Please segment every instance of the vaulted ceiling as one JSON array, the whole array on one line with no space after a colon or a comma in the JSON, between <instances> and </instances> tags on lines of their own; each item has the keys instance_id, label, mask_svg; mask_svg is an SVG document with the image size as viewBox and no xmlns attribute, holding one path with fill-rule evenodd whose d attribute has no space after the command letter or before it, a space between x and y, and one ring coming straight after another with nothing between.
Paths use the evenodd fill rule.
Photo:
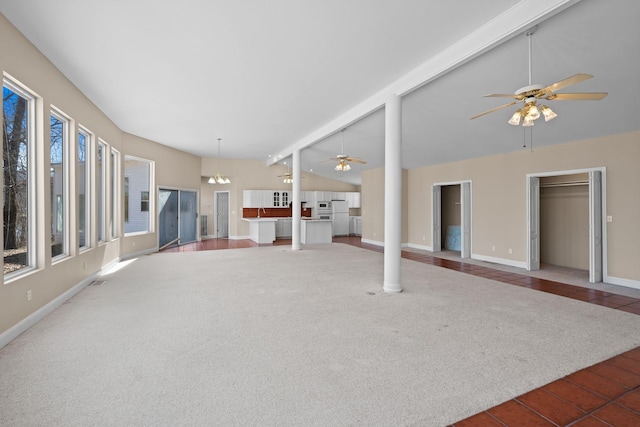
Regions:
<instances>
[{"instance_id":1,"label":"vaulted ceiling","mask_svg":"<svg viewBox=\"0 0 640 427\"><path fill-rule=\"evenodd\" d=\"M122 130L200 156L216 156L218 138L222 138L222 157L263 160L268 164L286 159L293 149L301 148L303 169L357 184L363 169L384 166L384 97L392 92L403 96L403 167L411 168L523 149L524 129L505 123L517 107L505 109L471 121L469 117L509 101L481 96L488 93L512 93L529 82L528 28L539 25L532 39L532 83L547 85L579 72L595 75L563 92L609 92L603 101L550 101L559 118L548 123L538 120L533 128L534 147L640 129L636 116L640 97L640 3L636 0L534 0L448 1L384 0L314 1L286 0L257 1L187 0L179 2L156 0L99 1L77 0L0 0L0 10L22 33ZM369 161L341 175L321 161L340 153L341 129L346 153Z\"/></svg>"}]
</instances>

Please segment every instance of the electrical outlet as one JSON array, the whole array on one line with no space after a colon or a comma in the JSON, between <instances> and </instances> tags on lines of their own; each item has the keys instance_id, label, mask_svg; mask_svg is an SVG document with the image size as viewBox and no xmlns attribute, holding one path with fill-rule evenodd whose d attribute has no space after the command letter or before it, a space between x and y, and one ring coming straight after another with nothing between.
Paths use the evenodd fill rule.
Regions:
<instances>
[{"instance_id":1,"label":"electrical outlet","mask_svg":"<svg viewBox=\"0 0 640 427\"><path fill-rule=\"evenodd\" d=\"M613 219L614 218L610 215L606 217L607 223L612 223Z\"/></svg>"},{"instance_id":2,"label":"electrical outlet","mask_svg":"<svg viewBox=\"0 0 640 427\"><path fill-rule=\"evenodd\" d=\"M492 246L492 252L495 252L496 248L495 246Z\"/></svg>"},{"instance_id":3,"label":"electrical outlet","mask_svg":"<svg viewBox=\"0 0 640 427\"><path fill-rule=\"evenodd\" d=\"M508 251L509 254L512 254L513 250L512 252L512 248L509 248Z\"/></svg>"},{"instance_id":4,"label":"electrical outlet","mask_svg":"<svg viewBox=\"0 0 640 427\"><path fill-rule=\"evenodd\" d=\"M27 292L27 301L31 301L32 297L32 292L33 291L29 290Z\"/></svg>"}]
</instances>

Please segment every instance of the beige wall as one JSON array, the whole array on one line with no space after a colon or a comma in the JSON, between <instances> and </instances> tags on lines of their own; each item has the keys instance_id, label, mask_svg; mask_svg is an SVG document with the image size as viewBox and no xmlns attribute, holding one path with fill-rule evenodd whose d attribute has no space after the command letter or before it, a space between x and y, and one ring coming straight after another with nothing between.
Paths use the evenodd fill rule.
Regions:
<instances>
[{"instance_id":1,"label":"beige wall","mask_svg":"<svg viewBox=\"0 0 640 427\"><path fill-rule=\"evenodd\" d=\"M49 148L48 142L50 109L52 104L72 119L72 134L76 134L78 124L83 126L115 148L121 150L121 131L73 85L12 26L4 17L0 14L0 68L37 95L36 110L38 127L36 133L37 169L48 168ZM0 285L0 334L62 294L118 257L119 241L109 242L80 253L73 247L71 256L52 264L49 254L50 244L45 236L50 236L50 222L48 218L50 199L48 188L48 173L38 173L35 180L37 206L43 206L36 213L37 256L36 267L33 271ZM31 289L33 299L27 302L27 293ZM96 225L91 226L92 236L96 236ZM72 197L71 202L72 212L76 207Z\"/></svg>"},{"instance_id":2,"label":"beige wall","mask_svg":"<svg viewBox=\"0 0 640 427\"><path fill-rule=\"evenodd\" d=\"M94 142L100 139L120 152L120 171L122 177L124 156L129 154L156 162L156 184L199 189L200 185L200 158L124 133L74 86L0 14L0 69L36 94L36 170L48 169L49 149L48 138L50 109L52 105L71 118L71 134L76 135L80 124L95 136ZM79 253L75 247L75 215L72 215L70 227L72 248L69 256L52 264L50 256L50 242L44 237L50 235L50 202L48 173L38 173L36 177L36 227L37 243L35 251L37 255L36 268L0 285L0 335L77 285L91 278L105 266L127 255L153 250L157 245L156 232L129 237L121 237L99 245L95 241L97 225L94 217L90 228L94 241L90 249ZM70 197L71 213L76 211L75 197ZM33 299L27 302L27 293L30 289ZM77 181L72 170L71 183ZM96 202L94 197L93 208L95 213ZM96 191L95 185L92 191L95 197ZM123 195L120 190L120 202ZM124 228L121 221L120 230Z\"/></svg>"},{"instance_id":3,"label":"beige wall","mask_svg":"<svg viewBox=\"0 0 640 427\"><path fill-rule=\"evenodd\" d=\"M504 260L508 263L521 264L526 262L526 175L606 167L606 212L614 218L607 226L608 276L640 282L640 228L636 222L640 209L640 193L637 189L640 177L637 161L640 157L640 131L538 148L533 151L524 150L477 159L408 170L408 244L431 247L431 187L435 183L471 180L472 184L472 254ZM362 187L363 209L363 238L383 242L384 216L384 173L381 168L363 173Z\"/></svg>"},{"instance_id":4,"label":"beige wall","mask_svg":"<svg viewBox=\"0 0 640 427\"><path fill-rule=\"evenodd\" d=\"M362 239L374 242L384 242L384 217L385 199L384 176L384 168L379 168L362 171L361 202L362 228ZM403 170L402 173L402 221L401 242L405 243L408 241L409 223L409 210L407 209L410 197L410 188L408 184L409 174L407 170Z\"/></svg>"},{"instance_id":5,"label":"beige wall","mask_svg":"<svg viewBox=\"0 0 640 427\"><path fill-rule=\"evenodd\" d=\"M215 191L229 191L230 218L229 237L247 237L249 233L249 226L247 222L242 220L243 190L291 190L291 184L285 184L282 177L277 176L287 172L287 167L282 165L267 166L264 161L230 159L202 158L201 165L201 196L200 207L202 215L209 215L209 233L213 235L213 199ZM302 172L301 191L326 190L324 191L359 191L359 187L354 185L308 173ZM230 178L231 184L220 185L207 183L208 177L218 172Z\"/></svg>"}]
</instances>

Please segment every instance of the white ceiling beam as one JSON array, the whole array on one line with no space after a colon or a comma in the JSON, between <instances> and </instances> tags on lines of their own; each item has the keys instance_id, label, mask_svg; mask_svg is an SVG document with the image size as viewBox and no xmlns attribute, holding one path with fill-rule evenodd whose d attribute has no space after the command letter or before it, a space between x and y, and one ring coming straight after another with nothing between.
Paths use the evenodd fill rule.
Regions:
<instances>
[{"instance_id":1,"label":"white ceiling beam","mask_svg":"<svg viewBox=\"0 0 640 427\"><path fill-rule=\"evenodd\" d=\"M290 146L266 160L267 165L272 165L289 156L296 150L301 150L345 128L384 106L385 101L390 94L404 95L434 80L516 36L582 0L523 0L483 26L417 67L383 89Z\"/></svg>"}]
</instances>

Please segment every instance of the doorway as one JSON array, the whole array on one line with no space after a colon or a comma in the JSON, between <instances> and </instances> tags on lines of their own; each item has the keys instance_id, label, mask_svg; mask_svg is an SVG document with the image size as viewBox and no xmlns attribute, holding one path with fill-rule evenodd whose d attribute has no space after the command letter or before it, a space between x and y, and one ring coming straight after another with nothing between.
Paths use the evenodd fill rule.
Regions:
<instances>
[{"instance_id":1,"label":"doorway","mask_svg":"<svg viewBox=\"0 0 640 427\"><path fill-rule=\"evenodd\" d=\"M460 182L434 184L432 188L432 252L439 252L443 249L459 252L461 258L470 258L471 254L471 182L467 181Z\"/></svg>"},{"instance_id":2,"label":"doorway","mask_svg":"<svg viewBox=\"0 0 640 427\"><path fill-rule=\"evenodd\" d=\"M197 191L180 190L160 188L158 192L159 209L158 210L158 246L160 249L175 245L179 245L196 241L197 237Z\"/></svg>"},{"instance_id":3,"label":"doorway","mask_svg":"<svg viewBox=\"0 0 640 427\"><path fill-rule=\"evenodd\" d=\"M593 283L602 282L604 275L604 216L603 211L604 205L604 169L593 169L589 170L567 171L527 176L527 211L528 239L527 270L540 270L541 263L589 271L589 281Z\"/></svg>"},{"instance_id":4,"label":"doorway","mask_svg":"<svg viewBox=\"0 0 640 427\"><path fill-rule=\"evenodd\" d=\"M214 237L219 238L229 238L229 191L216 191L214 194L214 210L215 214L214 223L215 230Z\"/></svg>"}]
</instances>

